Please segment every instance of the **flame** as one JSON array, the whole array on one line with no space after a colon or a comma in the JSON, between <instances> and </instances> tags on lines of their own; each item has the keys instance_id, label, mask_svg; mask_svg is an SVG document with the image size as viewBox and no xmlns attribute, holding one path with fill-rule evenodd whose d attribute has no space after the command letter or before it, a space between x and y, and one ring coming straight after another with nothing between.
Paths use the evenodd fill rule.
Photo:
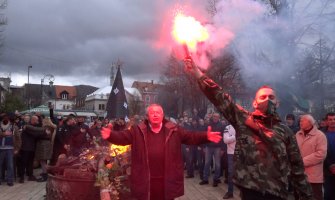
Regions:
<instances>
[{"instance_id":1,"label":"flame","mask_svg":"<svg viewBox=\"0 0 335 200\"><path fill-rule=\"evenodd\" d=\"M129 145L125 146L116 145L112 144L110 147L111 153L110 155L115 157L117 155L122 154L128 151L129 147Z\"/></svg>"},{"instance_id":2,"label":"flame","mask_svg":"<svg viewBox=\"0 0 335 200\"><path fill-rule=\"evenodd\" d=\"M207 40L209 38L209 34L207 30L204 26L201 25L201 23L190 16L186 16L180 13L178 13L174 19L173 28L172 34L176 41L182 44L185 44L194 51L198 42L202 42Z\"/></svg>"}]
</instances>

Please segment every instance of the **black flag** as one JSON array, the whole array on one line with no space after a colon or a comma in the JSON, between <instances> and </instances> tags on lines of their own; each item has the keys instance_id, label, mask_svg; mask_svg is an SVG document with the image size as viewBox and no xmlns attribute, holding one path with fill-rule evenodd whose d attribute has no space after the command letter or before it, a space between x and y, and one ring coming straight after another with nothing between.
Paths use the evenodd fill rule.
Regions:
<instances>
[{"instance_id":1,"label":"black flag","mask_svg":"<svg viewBox=\"0 0 335 200\"><path fill-rule=\"evenodd\" d=\"M110 119L121 118L125 119L126 122L130 119L128 117L129 113L128 104L126 98L125 91L124 87L121 73L120 66L118 66L118 67L115 79L109 97L106 110L107 111L107 115L106 117Z\"/></svg>"}]
</instances>

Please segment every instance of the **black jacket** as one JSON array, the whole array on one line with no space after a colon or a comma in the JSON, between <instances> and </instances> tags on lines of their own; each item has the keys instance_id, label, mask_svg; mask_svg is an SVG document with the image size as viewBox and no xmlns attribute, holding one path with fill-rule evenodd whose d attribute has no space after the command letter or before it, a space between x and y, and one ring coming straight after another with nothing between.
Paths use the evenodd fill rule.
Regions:
<instances>
[{"instance_id":1,"label":"black jacket","mask_svg":"<svg viewBox=\"0 0 335 200\"><path fill-rule=\"evenodd\" d=\"M39 139L44 139L48 136L47 135L44 128L31 125L26 125L25 128L22 133L21 137L22 141L21 150L26 151L34 151L35 153L36 144L36 140Z\"/></svg>"}]
</instances>

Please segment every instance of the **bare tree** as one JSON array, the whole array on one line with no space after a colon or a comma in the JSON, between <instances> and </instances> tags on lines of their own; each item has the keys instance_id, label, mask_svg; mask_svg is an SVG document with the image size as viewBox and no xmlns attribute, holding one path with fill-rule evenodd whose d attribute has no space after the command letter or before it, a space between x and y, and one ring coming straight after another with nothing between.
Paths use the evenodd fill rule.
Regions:
<instances>
[{"instance_id":1,"label":"bare tree","mask_svg":"<svg viewBox=\"0 0 335 200\"><path fill-rule=\"evenodd\" d=\"M143 102L140 97L137 93L133 93L132 96L133 97L129 99L129 106L130 116L136 115L140 115L144 114L143 103Z\"/></svg>"},{"instance_id":2,"label":"bare tree","mask_svg":"<svg viewBox=\"0 0 335 200\"><path fill-rule=\"evenodd\" d=\"M317 117L321 118L325 115L327 104L325 103L329 100L330 101L334 101L335 96L330 93L330 94L326 92L329 91L329 86L335 83L334 76L335 78L335 56L334 51L335 47L335 43L325 38L322 38L305 51L305 57L303 61L300 69L297 73L297 76L300 81L300 88L304 89L306 98L313 100L315 103L312 111Z\"/></svg>"},{"instance_id":3,"label":"bare tree","mask_svg":"<svg viewBox=\"0 0 335 200\"><path fill-rule=\"evenodd\" d=\"M218 12L217 7L218 2L222 1L220 0L208 0L208 3L206 8L208 13L212 16L215 16L217 13Z\"/></svg>"},{"instance_id":4,"label":"bare tree","mask_svg":"<svg viewBox=\"0 0 335 200\"><path fill-rule=\"evenodd\" d=\"M204 95L198 95L202 92L198 89L197 80L184 73L184 64L172 55L171 56L163 67L164 71L161 75L161 80L166 87L161 95L160 94L161 99L160 103L166 106L166 110L168 110L172 113L169 115L176 117L181 114L185 110L189 110L196 108L202 113L207 111L207 108L210 104ZM234 57L230 54L225 54L222 56L212 60L211 65L205 73L206 73L218 83L225 88L225 90L237 96L243 91L244 87L238 66L236 65Z\"/></svg>"}]
</instances>

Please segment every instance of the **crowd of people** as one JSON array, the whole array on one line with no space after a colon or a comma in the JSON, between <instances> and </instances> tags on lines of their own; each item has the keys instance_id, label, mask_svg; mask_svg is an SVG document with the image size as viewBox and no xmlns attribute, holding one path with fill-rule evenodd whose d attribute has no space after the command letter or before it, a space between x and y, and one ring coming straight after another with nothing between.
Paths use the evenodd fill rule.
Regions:
<instances>
[{"instance_id":1,"label":"crowd of people","mask_svg":"<svg viewBox=\"0 0 335 200\"><path fill-rule=\"evenodd\" d=\"M58 115L54 117L53 109L50 109L50 116L45 116L40 113L31 113L21 114L17 112L13 113L0 113L0 184L6 181L8 186L13 186L15 181L22 183L29 181L45 182L47 179L47 170L48 166L53 166L57 164L58 157L63 154L67 156L79 156L83 149L92 147L97 143L108 146L108 142L101 139L100 131L102 127L110 123L116 124L116 128L122 129L127 126L124 120L120 119L113 121L106 119L94 119L88 121L86 117L73 115L65 116ZM41 174L37 175L33 174L35 167L41 167Z\"/></svg>"},{"instance_id":2,"label":"crowd of people","mask_svg":"<svg viewBox=\"0 0 335 200\"><path fill-rule=\"evenodd\" d=\"M281 126L275 129L281 131L288 127L293 134L291 139L279 138L284 144L280 143L278 147L269 148L262 146L256 146L257 150L261 149L264 154L271 152L266 161L256 155L252 159L242 155L244 150L234 148L242 148L252 155L253 147L249 138L240 134L241 129L245 134L250 127L254 140L265 140L269 143L274 141L272 133L268 128L257 121L252 121L247 117L243 121L238 121L220 110L220 112L209 113L203 116L199 115L196 108L191 112L184 112L179 119L167 118L165 120L193 134L201 134L207 131L210 125L212 132L218 133L222 139L218 141L183 139L175 143L181 144L182 167L185 171L185 178L193 178L198 175L201 180L200 185L210 184L209 178L212 177L212 186L216 187L223 182L228 185L228 192L222 197L225 199L234 198L234 183L242 193L242 199L252 199L245 197L260 195L254 192L259 190L259 184L264 185L262 199L285 199L279 184L286 184L289 192L298 199L305 195L312 195L314 199L335 199L335 192L333 188L335 184L335 113L327 113L322 123L317 123L311 114L305 114L298 116L287 114L283 122L287 126ZM113 131L123 133L124 130L132 130L131 127L138 126L148 120L150 116L133 116L128 124L124 120L96 119L92 122L87 121L85 117L71 115L64 117L59 115L55 116L50 108L50 117L45 117L39 113L27 114L11 114L1 113L0 118L1 122L0 137L0 184L6 182L8 186L13 186L15 178L20 183L27 181L34 181L43 182L47 180L47 167L56 165L58 157L62 154L78 156L84 148L89 148L97 141L108 146L108 141L124 144L135 144L128 140L124 142L109 137L105 138L101 135L102 128L113 126ZM278 179L274 188L265 188L268 183L260 182L254 188L252 180L244 183L242 179L240 184L236 184L239 176L246 178L251 178L258 181L275 181L268 177L274 176ZM261 174L260 170L270 167L274 168L281 167L281 174ZM289 164L285 165L277 163L276 159L288 159L293 169L285 171ZM298 181L288 174L298 170L301 166L304 173L300 174ZM34 165L41 166L41 173L37 178L33 171ZM150 136L149 141L156 143L160 139ZM254 118L266 120L263 116L254 115ZM311 188L304 186L304 177ZM290 157L301 157L302 162L298 159L294 160ZM151 191L162 199L159 192ZM151 168L153 173L162 174ZM151 155L153 159L157 159L157 155ZM249 169L239 169L242 165ZM265 164L254 168L258 163ZM150 146L157 149L161 146ZM261 130L261 134L254 131ZM168 199L177 197L172 195ZM280 151L283 146L286 150ZM165 190L159 187L158 191ZM160 166L163 170L166 166ZM242 136L242 140L237 139ZM309 197L304 199L313 199Z\"/></svg>"}]
</instances>

